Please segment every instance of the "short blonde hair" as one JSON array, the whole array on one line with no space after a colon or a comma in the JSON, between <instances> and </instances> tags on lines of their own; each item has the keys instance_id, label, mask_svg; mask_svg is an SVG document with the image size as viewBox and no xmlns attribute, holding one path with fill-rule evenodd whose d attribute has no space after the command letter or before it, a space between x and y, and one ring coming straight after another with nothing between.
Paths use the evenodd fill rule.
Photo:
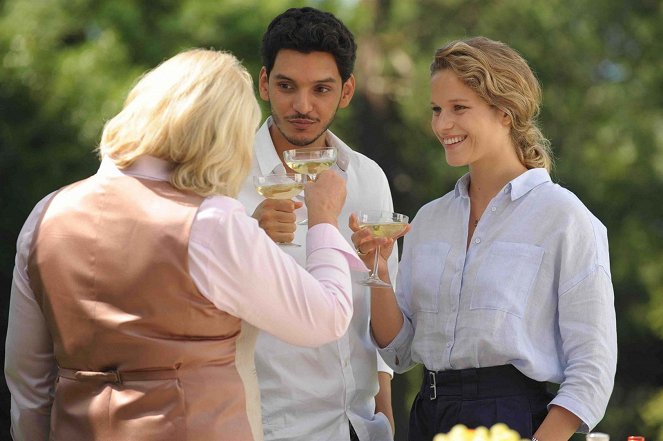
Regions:
<instances>
[{"instance_id":1,"label":"short blonde hair","mask_svg":"<svg viewBox=\"0 0 663 441\"><path fill-rule=\"evenodd\" d=\"M120 113L106 123L99 148L100 156L109 156L119 168L126 168L142 155L151 155L171 162L173 166L170 182L176 188L205 196L219 194L235 197L250 170L254 135L260 121L260 109L256 99L250 74L231 53L200 49L191 49L172 57L141 77L129 94Z\"/></svg>"},{"instance_id":2,"label":"short blonde hair","mask_svg":"<svg viewBox=\"0 0 663 441\"><path fill-rule=\"evenodd\" d=\"M463 40L453 41L436 51L434 60L430 67L431 75L441 70L449 69L455 73L463 83L472 89L489 104L507 113L511 121L511 136L521 163L528 168L546 168L550 173L553 163L549 140L545 138L536 121L539 112L542 94L540 84L526 61L513 49L501 42L482 37L475 37Z\"/></svg>"}]
</instances>

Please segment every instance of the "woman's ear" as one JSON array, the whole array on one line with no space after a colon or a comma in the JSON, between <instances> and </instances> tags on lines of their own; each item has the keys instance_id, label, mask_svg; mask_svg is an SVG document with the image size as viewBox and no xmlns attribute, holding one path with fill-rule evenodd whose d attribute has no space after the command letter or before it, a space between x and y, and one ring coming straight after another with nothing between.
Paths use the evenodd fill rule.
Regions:
<instances>
[{"instance_id":1,"label":"woman's ear","mask_svg":"<svg viewBox=\"0 0 663 441\"><path fill-rule=\"evenodd\" d=\"M508 113L501 110L500 109L501 117L501 121L504 126L508 126L510 127L512 122L511 119L511 118Z\"/></svg>"}]
</instances>

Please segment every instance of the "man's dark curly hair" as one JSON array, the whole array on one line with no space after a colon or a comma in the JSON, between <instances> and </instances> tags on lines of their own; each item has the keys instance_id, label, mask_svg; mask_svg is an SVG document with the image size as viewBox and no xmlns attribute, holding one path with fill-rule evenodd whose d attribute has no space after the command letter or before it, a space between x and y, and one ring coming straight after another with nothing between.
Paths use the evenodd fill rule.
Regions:
<instances>
[{"instance_id":1,"label":"man's dark curly hair","mask_svg":"<svg viewBox=\"0 0 663 441\"><path fill-rule=\"evenodd\" d=\"M333 14L309 7L290 8L278 16L271 22L263 36L261 50L262 60L268 76L272 70L278 52L283 49L290 49L305 53L317 51L330 53L334 58L343 82L347 81L353 71L356 55L356 46L353 35L341 21L336 18Z\"/></svg>"}]
</instances>

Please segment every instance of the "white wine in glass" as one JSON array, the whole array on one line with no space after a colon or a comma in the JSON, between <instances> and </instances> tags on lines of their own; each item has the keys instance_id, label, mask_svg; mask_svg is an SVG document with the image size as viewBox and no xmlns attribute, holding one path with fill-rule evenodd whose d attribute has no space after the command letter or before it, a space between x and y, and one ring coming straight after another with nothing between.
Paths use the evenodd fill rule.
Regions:
<instances>
[{"instance_id":1,"label":"white wine in glass","mask_svg":"<svg viewBox=\"0 0 663 441\"><path fill-rule=\"evenodd\" d=\"M397 236L404 231L408 224L408 216L401 214L387 211L373 210L360 211L357 215L359 227L368 230L374 238L392 238ZM380 248L379 245L375 251L374 265L371 274L366 280L360 281L358 283L366 286L375 287L390 287L390 284L380 279L378 275L378 267Z\"/></svg>"},{"instance_id":2,"label":"white wine in glass","mask_svg":"<svg viewBox=\"0 0 663 441\"><path fill-rule=\"evenodd\" d=\"M329 169L336 163L337 155L337 149L334 147L302 147L302 148L287 150L283 152L284 161L288 167L298 173L302 173L308 176L310 179L315 180L318 174ZM307 219L296 222L299 225L307 225Z\"/></svg>"},{"instance_id":3,"label":"white wine in glass","mask_svg":"<svg viewBox=\"0 0 663 441\"><path fill-rule=\"evenodd\" d=\"M297 173L291 173L280 175L261 175L253 177L254 186L257 192L266 198L271 199L290 199L298 195L304 188L304 175ZM282 246L302 246L298 244L290 242L279 242L278 244Z\"/></svg>"},{"instance_id":4,"label":"white wine in glass","mask_svg":"<svg viewBox=\"0 0 663 441\"><path fill-rule=\"evenodd\" d=\"M298 173L306 174L310 179L315 180L318 174L330 168L336 163L337 155L337 151L335 147L312 148L303 147L297 149L287 150L283 152L285 162L288 167Z\"/></svg>"}]
</instances>

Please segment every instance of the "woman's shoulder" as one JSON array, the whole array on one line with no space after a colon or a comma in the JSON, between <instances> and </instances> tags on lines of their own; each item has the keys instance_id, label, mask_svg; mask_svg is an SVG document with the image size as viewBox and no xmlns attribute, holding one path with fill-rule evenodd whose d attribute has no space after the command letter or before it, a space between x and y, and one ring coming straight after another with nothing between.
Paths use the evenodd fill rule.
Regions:
<instances>
[{"instance_id":1,"label":"woman's shoulder","mask_svg":"<svg viewBox=\"0 0 663 441\"><path fill-rule=\"evenodd\" d=\"M537 195L537 197L542 214L547 220L554 223L559 227L566 226L568 231L572 232L574 236L579 235L583 235L592 237L597 241L607 241L607 230L603 223L598 219L575 193L559 184L551 183L542 187Z\"/></svg>"},{"instance_id":2,"label":"woman's shoulder","mask_svg":"<svg viewBox=\"0 0 663 441\"><path fill-rule=\"evenodd\" d=\"M558 213L570 216L593 216L590 210L574 192L567 188L557 183L549 183L534 190L538 200L545 206L546 210L551 210Z\"/></svg>"},{"instance_id":3,"label":"woman's shoulder","mask_svg":"<svg viewBox=\"0 0 663 441\"><path fill-rule=\"evenodd\" d=\"M242 204L239 200L228 196L220 195L212 195L205 198L201 204L199 211L207 211L223 213L230 213L238 210L245 212L244 206Z\"/></svg>"},{"instance_id":4,"label":"woman's shoulder","mask_svg":"<svg viewBox=\"0 0 663 441\"><path fill-rule=\"evenodd\" d=\"M232 224L247 225L251 223L252 218L246 214L245 208L238 200L231 197L219 195L205 197L196 214L192 230L198 232L206 232L203 236L208 233L212 233L222 225L230 226Z\"/></svg>"}]
</instances>

